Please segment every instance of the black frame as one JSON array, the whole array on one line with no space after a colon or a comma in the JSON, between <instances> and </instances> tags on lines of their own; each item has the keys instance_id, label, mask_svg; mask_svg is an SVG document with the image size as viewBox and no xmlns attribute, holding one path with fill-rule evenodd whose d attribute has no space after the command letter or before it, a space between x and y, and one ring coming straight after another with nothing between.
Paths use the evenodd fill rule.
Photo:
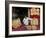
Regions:
<instances>
[{"instance_id":1,"label":"black frame","mask_svg":"<svg viewBox=\"0 0 46 38\"><path fill-rule=\"evenodd\" d=\"M45 35L45 3L37 2L24 2L20 1L22 2L18 1L5 1L5 37L17 37L28 36L36 36L41 35ZM43 33L33 34L29 34L17 35L13 35L9 36L8 33L9 33L8 30L8 23L9 15L8 17L9 13L9 9L8 11L9 7L10 2L11 3L21 3L32 4L36 4L43 5Z\"/></svg>"}]
</instances>

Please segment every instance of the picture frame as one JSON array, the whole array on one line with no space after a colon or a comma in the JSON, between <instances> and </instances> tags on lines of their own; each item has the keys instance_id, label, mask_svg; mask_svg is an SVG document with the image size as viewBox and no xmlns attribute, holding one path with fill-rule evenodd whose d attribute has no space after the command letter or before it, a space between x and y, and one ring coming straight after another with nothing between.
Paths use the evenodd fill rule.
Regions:
<instances>
[{"instance_id":1,"label":"picture frame","mask_svg":"<svg viewBox=\"0 0 46 38\"><path fill-rule=\"evenodd\" d=\"M22 2L22 1L21 2L20 1L5 1L5 35L6 37L38 36L38 35L45 35L45 3L41 3L41 2ZM40 13L36 13L36 15L39 15L40 18L39 19L40 19L40 22L39 22L40 24L39 24L40 28L36 30L36 29L34 29L35 26L34 27L32 26L32 28L31 28L32 30L28 30L26 31L26 30L24 30L22 31L22 30L21 31L20 30L19 31L18 30L17 31L16 30L14 31L14 30L12 31L12 27L11 28L13 19L11 22L13 11L16 10L17 11L17 8L19 8L19 11L21 9L22 10L23 7L26 10L26 7L29 12L27 13L29 18L30 17L30 13L29 13L30 11L29 10L32 9L32 10L39 10L40 11ZM35 13L33 13L33 11L32 12L31 15L35 15ZM31 24L36 25L32 21ZM36 20L36 23L38 24ZM35 7L36 9L34 9ZM24 12L24 14L26 13ZM30 29L30 28L27 28ZM14 9L14 8L16 8ZM38 18L36 17L36 18ZM11 24L9 25L9 24ZM40 10L39 9L40 9ZM26 11L27 12L27 11ZM21 14L20 14L21 15ZM32 16L31 16L32 17ZM35 17L35 16L34 16ZM15 26L14 26L15 27ZM38 27L37 28L38 28ZM34 30L34 31L33 31ZM19 32L19 33L18 33Z\"/></svg>"}]
</instances>

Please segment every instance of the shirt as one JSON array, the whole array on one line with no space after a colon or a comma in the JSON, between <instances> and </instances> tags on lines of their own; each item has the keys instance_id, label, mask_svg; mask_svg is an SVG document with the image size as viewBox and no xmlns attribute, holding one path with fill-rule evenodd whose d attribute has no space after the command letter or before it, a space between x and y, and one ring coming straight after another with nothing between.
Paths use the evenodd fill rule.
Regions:
<instances>
[{"instance_id":1,"label":"shirt","mask_svg":"<svg viewBox=\"0 0 46 38\"><path fill-rule=\"evenodd\" d=\"M31 18L27 17L23 19L23 22L26 26L27 24L28 26L29 20L33 20Z\"/></svg>"}]
</instances>

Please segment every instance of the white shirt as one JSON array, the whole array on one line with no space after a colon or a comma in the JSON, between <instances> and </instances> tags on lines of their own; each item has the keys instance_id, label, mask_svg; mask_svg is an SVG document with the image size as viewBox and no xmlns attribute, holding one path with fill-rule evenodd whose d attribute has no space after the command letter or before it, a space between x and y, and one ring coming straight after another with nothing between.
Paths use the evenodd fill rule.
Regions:
<instances>
[{"instance_id":1,"label":"white shirt","mask_svg":"<svg viewBox=\"0 0 46 38\"><path fill-rule=\"evenodd\" d=\"M27 20L33 20L31 18L27 17L23 19L23 23L26 25L28 25L29 21Z\"/></svg>"}]
</instances>

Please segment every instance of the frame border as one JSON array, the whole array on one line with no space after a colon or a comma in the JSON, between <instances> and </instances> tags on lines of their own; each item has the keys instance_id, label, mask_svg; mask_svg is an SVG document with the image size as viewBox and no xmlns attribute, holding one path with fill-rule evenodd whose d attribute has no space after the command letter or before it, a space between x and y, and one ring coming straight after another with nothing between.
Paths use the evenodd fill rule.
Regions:
<instances>
[{"instance_id":1,"label":"frame border","mask_svg":"<svg viewBox=\"0 0 46 38\"><path fill-rule=\"evenodd\" d=\"M19 37L30 36L34 36L45 35L45 3L37 2L32 2L20 1L22 2L18 1L5 1L5 37ZM32 34L28 34L16 35L9 35L11 36L8 35L9 33L8 27L9 29L8 24L9 20L8 22L9 18L9 15L8 17L9 13L9 4L12 3L14 4L15 3L21 3L32 4L36 4L43 5L43 33Z\"/></svg>"}]
</instances>

